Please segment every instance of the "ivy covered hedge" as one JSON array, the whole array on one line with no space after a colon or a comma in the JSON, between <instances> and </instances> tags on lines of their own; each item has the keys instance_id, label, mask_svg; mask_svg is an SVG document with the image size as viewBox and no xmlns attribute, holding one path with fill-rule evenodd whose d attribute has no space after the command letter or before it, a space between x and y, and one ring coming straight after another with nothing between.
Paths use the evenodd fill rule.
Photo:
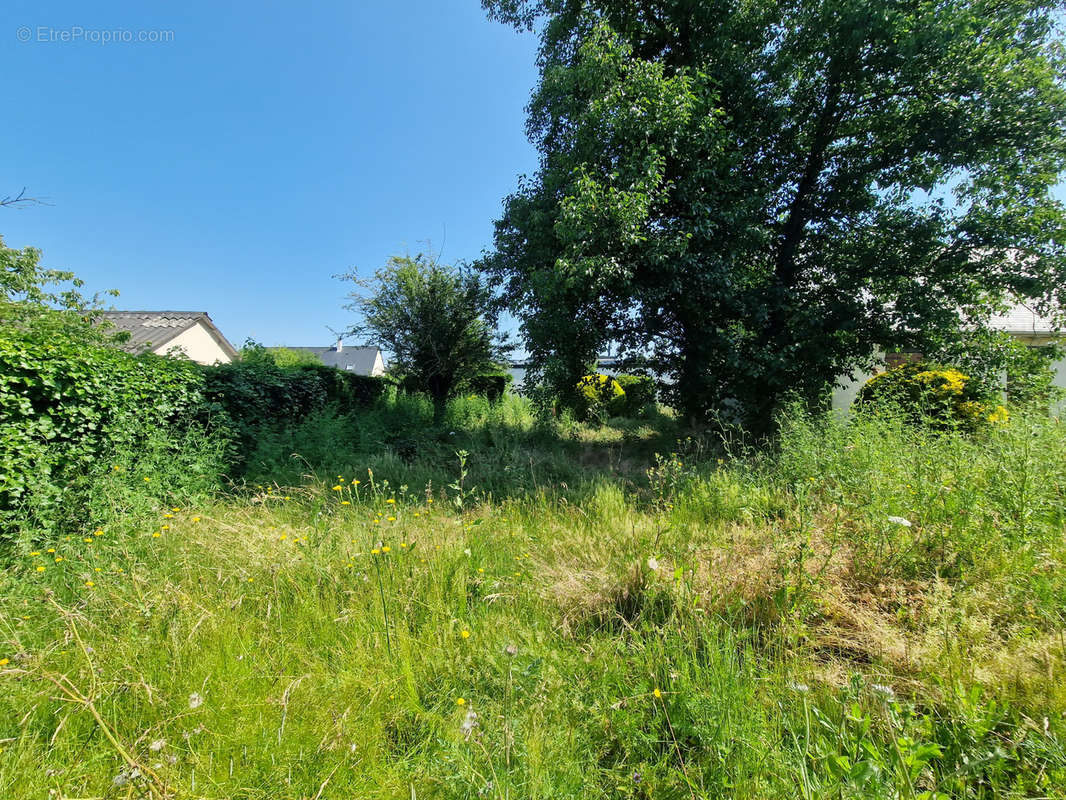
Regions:
<instances>
[{"instance_id":1,"label":"ivy covered hedge","mask_svg":"<svg viewBox=\"0 0 1066 800\"><path fill-rule=\"evenodd\" d=\"M195 473L211 483L238 474L261 428L300 421L310 413L331 405L348 412L372 403L384 392L384 381L323 366L278 367L271 364L236 363L206 368L185 360L149 355L134 356L114 347L88 342L68 331L0 326L0 541L17 539L19 529L53 530L84 517L103 476L128 470L128 481L152 482L162 469L178 475Z\"/></svg>"},{"instance_id":2,"label":"ivy covered hedge","mask_svg":"<svg viewBox=\"0 0 1066 800\"><path fill-rule=\"evenodd\" d=\"M134 451L143 446L145 438L164 430L181 429L203 415L202 375L193 364L151 355L135 357L114 348L87 345L72 337L56 336L45 338L31 331L8 328L0 329L0 538L16 523L20 512L45 520L56 518L82 476L92 471L103 454L119 451Z\"/></svg>"}]
</instances>

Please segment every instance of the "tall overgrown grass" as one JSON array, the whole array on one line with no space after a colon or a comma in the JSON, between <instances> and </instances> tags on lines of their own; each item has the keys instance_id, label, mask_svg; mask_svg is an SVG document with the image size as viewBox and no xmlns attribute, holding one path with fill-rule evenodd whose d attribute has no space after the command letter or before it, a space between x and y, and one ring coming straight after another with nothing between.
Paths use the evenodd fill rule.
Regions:
<instances>
[{"instance_id":1,"label":"tall overgrown grass","mask_svg":"<svg viewBox=\"0 0 1066 800\"><path fill-rule=\"evenodd\" d=\"M731 449L661 418L596 427L535 421L521 400L453 402L443 428L433 428L428 404L399 396L360 414L317 413L295 428L262 430L243 479L221 499L165 473L165 458L115 457L100 481L99 500L77 534L27 543L0 577L0 797L381 798L1059 797L1066 785L1064 648L1066 434L1060 421L1022 414L979 435L943 434L886 417L786 416L773 449Z\"/></svg>"}]
</instances>

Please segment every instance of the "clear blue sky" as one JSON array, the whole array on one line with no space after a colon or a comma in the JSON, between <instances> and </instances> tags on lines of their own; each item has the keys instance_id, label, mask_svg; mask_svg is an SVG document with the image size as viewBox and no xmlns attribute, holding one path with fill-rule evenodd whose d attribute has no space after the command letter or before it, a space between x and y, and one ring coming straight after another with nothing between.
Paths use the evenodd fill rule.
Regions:
<instances>
[{"instance_id":1,"label":"clear blue sky","mask_svg":"<svg viewBox=\"0 0 1066 800\"><path fill-rule=\"evenodd\" d=\"M370 271L391 255L430 240L445 260L472 259L491 243L492 224L519 175L535 169L536 155L524 136L524 108L535 79L535 38L486 20L477 0L334 0L311 3L194 0L190 2L5 0L0 33L6 123L0 127L0 196L21 190L46 198L50 205L0 210L0 232L9 246L39 246L45 266L74 270L93 289L118 288L118 308L206 310L235 345L250 336L268 344L313 345L330 343L327 327L342 328L352 320L341 308L347 287L331 276L354 267ZM127 31L131 37L163 35L170 42L100 41Z\"/></svg>"}]
</instances>

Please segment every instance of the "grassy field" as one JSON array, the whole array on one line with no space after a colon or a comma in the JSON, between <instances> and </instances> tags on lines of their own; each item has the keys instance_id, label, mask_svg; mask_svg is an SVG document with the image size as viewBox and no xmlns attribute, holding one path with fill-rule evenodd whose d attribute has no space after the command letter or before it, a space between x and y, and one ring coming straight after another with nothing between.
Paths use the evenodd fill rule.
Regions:
<instances>
[{"instance_id":1,"label":"grassy field","mask_svg":"<svg viewBox=\"0 0 1066 800\"><path fill-rule=\"evenodd\" d=\"M164 490L182 484L128 454L104 465L94 517L78 533L22 543L0 578L0 798L899 798L1066 797L1066 685L1066 429L1057 421L1021 415L981 436L935 434L889 420L785 419L778 447L757 449L684 430L668 416L592 428L536 422L514 397L495 409L473 399L453 403L444 429L431 429L425 404L397 400L357 419L320 415L298 430L267 432L247 464L250 480L219 495Z\"/></svg>"}]
</instances>

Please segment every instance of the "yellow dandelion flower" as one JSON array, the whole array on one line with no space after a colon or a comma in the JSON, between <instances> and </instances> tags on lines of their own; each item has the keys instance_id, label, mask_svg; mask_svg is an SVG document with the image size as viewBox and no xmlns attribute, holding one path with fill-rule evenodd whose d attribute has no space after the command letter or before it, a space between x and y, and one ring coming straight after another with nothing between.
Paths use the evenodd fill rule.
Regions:
<instances>
[{"instance_id":1,"label":"yellow dandelion flower","mask_svg":"<svg viewBox=\"0 0 1066 800\"><path fill-rule=\"evenodd\" d=\"M471 632L465 629L460 632L460 636L464 639L466 639L470 638Z\"/></svg>"},{"instance_id":2,"label":"yellow dandelion flower","mask_svg":"<svg viewBox=\"0 0 1066 800\"><path fill-rule=\"evenodd\" d=\"M6 666L9 663L9 659L5 657L5 658L0 659L0 667Z\"/></svg>"},{"instance_id":3,"label":"yellow dandelion flower","mask_svg":"<svg viewBox=\"0 0 1066 800\"><path fill-rule=\"evenodd\" d=\"M64 558L60 556L56 556L54 560L56 564L57 563L61 562L65 559Z\"/></svg>"},{"instance_id":4,"label":"yellow dandelion flower","mask_svg":"<svg viewBox=\"0 0 1066 800\"><path fill-rule=\"evenodd\" d=\"M248 577L247 581L250 582L254 582L254 578L252 577Z\"/></svg>"},{"instance_id":5,"label":"yellow dandelion flower","mask_svg":"<svg viewBox=\"0 0 1066 800\"><path fill-rule=\"evenodd\" d=\"M54 553L56 552L55 548L48 548L46 552L49 553Z\"/></svg>"},{"instance_id":6,"label":"yellow dandelion flower","mask_svg":"<svg viewBox=\"0 0 1066 800\"><path fill-rule=\"evenodd\" d=\"M400 546L402 550L403 549L406 549L408 545L407 544L406 542L401 542Z\"/></svg>"},{"instance_id":7,"label":"yellow dandelion flower","mask_svg":"<svg viewBox=\"0 0 1066 800\"><path fill-rule=\"evenodd\" d=\"M431 504L435 501L431 498L427 498L427 503L429 504Z\"/></svg>"},{"instance_id":8,"label":"yellow dandelion flower","mask_svg":"<svg viewBox=\"0 0 1066 800\"><path fill-rule=\"evenodd\" d=\"M346 500L341 502L341 505L350 506L351 504L351 502Z\"/></svg>"},{"instance_id":9,"label":"yellow dandelion flower","mask_svg":"<svg viewBox=\"0 0 1066 800\"><path fill-rule=\"evenodd\" d=\"M287 501L292 499L291 498L290 496L284 496L284 498L283 499Z\"/></svg>"},{"instance_id":10,"label":"yellow dandelion flower","mask_svg":"<svg viewBox=\"0 0 1066 800\"><path fill-rule=\"evenodd\" d=\"M279 538L282 542L283 541L287 539L287 535L285 534L281 534Z\"/></svg>"},{"instance_id":11,"label":"yellow dandelion flower","mask_svg":"<svg viewBox=\"0 0 1066 800\"><path fill-rule=\"evenodd\" d=\"M336 485L332 487L333 492L334 491L338 491L336 492L341 492L343 487Z\"/></svg>"},{"instance_id":12,"label":"yellow dandelion flower","mask_svg":"<svg viewBox=\"0 0 1066 800\"><path fill-rule=\"evenodd\" d=\"M85 537L83 540L83 542L88 543L92 543L93 539L90 537Z\"/></svg>"},{"instance_id":13,"label":"yellow dandelion flower","mask_svg":"<svg viewBox=\"0 0 1066 800\"><path fill-rule=\"evenodd\" d=\"M180 511L180 509L179 507L173 507L170 509L174 512L176 512Z\"/></svg>"},{"instance_id":14,"label":"yellow dandelion flower","mask_svg":"<svg viewBox=\"0 0 1066 800\"><path fill-rule=\"evenodd\" d=\"M357 479L354 479L350 482L354 485L358 485L362 482L361 481Z\"/></svg>"},{"instance_id":15,"label":"yellow dandelion flower","mask_svg":"<svg viewBox=\"0 0 1066 800\"><path fill-rule=\"evenodd\" d=\"M478 568L478 573L482 573L482 574L486 571L482 568Z\"/></svg>"},{"instance_id":16,"label":"yellow dandelion flower","mask_svg":"<svg viewBox=\"0 0 1066 800\"><path fill-rule=\"evenodd\" d=\"M92 588L96 585L93 581L89 580L84 583L86 588Z\"/></svg>"},{"instance_id":17,"label":"yellow dandelion flower","mask_svg":"<svg viewBox=\"0 0 1066 800\"><path fill-rule=\"evenodd\" d=\"M161 536L161 532L157 531L155 532L153 532L152 537L154 538L158 538Z\"/></svg>"},{"instance_id":18,"label":"yellow dandelion flower","mask_svg":"<svg viewBox=\"0 0 1066 800\"><path fill-rule=\"evenodd\" d=\"M382 552L386 553L390 552L391 548L390 547L386 545L381 548Z\"/></svg>"},{"instance_id":19,"label":"yellow dandelion flower","mask_svg":"<svg viewBox=\"0 0 1066 800\"><path fill-rule=\"evenodd\" d=\"M395 502L396 502L394 498L390 498L386 500L387 505L388 504L395 504Z\"/></svg>"},{"instance_id":20,"label":"yellow dandelion flower","mask_svg":"<svg viewBox=\"0 0 1066 800\"><path fill-rule=\"evenodd\" d=\"M170 526L165 524L161 526L161 530L169 530L170 528Z\"/></svg>"},{"instance_id":21,"label":"yellow dandelion flower","mask_svg":"<svg viewBox=\"0 0 1066 800\"><path fill-rule=\"evenodd\" d=\"M197 516L193 516L195 517L192 517L192 522L197 523L201 521L201 517Z\"/></svg>"},{"instance_id":22,"label":"yellow dandelion flower","mask_svg":"<svg viewBox=\"0 0 1066 800\"><path fill-rule=\"evenodd\" d=\"M144 477L143 480L145 483L150 482L150 478L148 477Z\"/></svg>"},{"instance_id":23,"label":"yellow dandelion flower","mask_svg":"<svg viewBox=\"0 0 1066 800\"><path fill-rule=\"evenodd\" d=\"M657 687L653 690L653 694L656 699L661 699L662 695L662 694L661 690Z\"/></svg>"},{"instance_id":24,"label":"yellow dandelion flower","mask_svg":"<svg viewBox=\"0 0 1066 800\"><path fill-rule=\"evenodd\" d=\"M40 552L38 551L34 551L29 554L31 557L35 557L40 555Z\"/></svg>"},{"instance_id":25,"label":"yellow dandelion flower","mask_svg":"<svg viewBox=\"0 0 1066 800\"><path fill-rule=\"evenodd\" d=\"M456 699L456 703L458 706L462 706L466 704L466 700L464 698L460 697Z\"/></svg>"},{"instance_id":26,"label":"yellow dandelion flower","mask_svg":"<svg viewBox=\"0 0 1066 800\"><path fill-rule=\"evenodd\" d=\"M166 513L163 515L165 519L173 518L174 515L170 513Z\"/></svg>"},{"instance_id":27,"label":"yellow dandelion flower","mask_svg":"<svg viewBox=\"0 0 1066 800\"><path fill-rule=\"evenodd\" d=\"M382 552L377 548L375 548L371 550L371 554L374 555L378 555Z\"/></svg>"},{"instance_id":28,"label":"yellow dandelion flower","mask_svg":"<svg viewBox=\"0 0 1066 800\"><path fill-rule=\"evenodd\" d=\"M99 536L103 535L104 531L102 529L98 529L94 531L93 535L95 536Z\"/></svg>"},{"instance_id":29,"label":"yellow dandelion flower","mask_svg":"<svg viewBox=\"0 0 1066 800\"><path fill-rule=\"evenodd\" d=\"M120 471L121 467L118 465L113 465L112 468L113 471Z\"/></svg>"},{"instance_id":30,"label":"yellow dandelion flower","mask_svg":"<svg viewBox=\"0 0 1066 800\"><path fill-rule=\"evenodd\" d=\"M39 572L44 572L46 568L42 565L36 567L36 571Z\"/></svg>"},{"instance_id":31,"label":"yellow dandelion flower","mask_svg":"<svg viewBox=\"0 0 1066 800\"><path fill-rule=\"evenodd\" d=\"M392 522L396 521L396 517L394 516L390 516L386 519L391 522Z\"/></svg>"}]
</instances>

